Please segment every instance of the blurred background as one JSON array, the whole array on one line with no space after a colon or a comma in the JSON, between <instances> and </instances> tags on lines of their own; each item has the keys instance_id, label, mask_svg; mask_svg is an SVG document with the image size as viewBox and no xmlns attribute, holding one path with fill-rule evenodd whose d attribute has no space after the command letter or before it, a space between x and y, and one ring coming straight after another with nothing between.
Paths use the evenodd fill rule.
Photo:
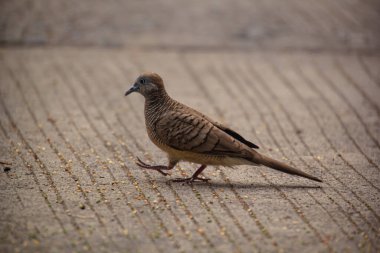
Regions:
<instances>
[{"instance_id":1,"label":"blurred background","mask_svg":"<svg viewBox=\"0 0 380 253\"><path fill-rule=\"evenodd\" d=\"M305 1L299 0L280 1L276 0L200 1L173 1L167 0L151 1L147 0L137 1L114 0L105 2L100 0L68 1L23 0L13 1L2 0L0 4L1 22L0 38L3 45L47 45L123 47L199 48L247 49L256 48L307 49L311 50L374 49L379 48L379 17L380 9L378 1L374 0Z\"/></svg>"},{"instance_id":2,"label":"blurred background","mask_svg":"<svg viewBox=\"0 0 380 253\"><path fill-rule=\"evenodd\" d=\"M0 0L0 252L380 252L380 0L193 0ZM239 166L235 169L209 166L202 174L213 179L208 183L186 185L171 183L170 178L190 176L198 165L181 162L168 177L142 170L135 165L136 156L151 164L166 164L166 157L149 141L144 127L143 98L137 93L124 98L124 93L142 71L154 71L161 75L171 96L235 130L259 146L261 152L323 179L324 183L318 184L261 167Z\"/></svg>"}]
</instances>

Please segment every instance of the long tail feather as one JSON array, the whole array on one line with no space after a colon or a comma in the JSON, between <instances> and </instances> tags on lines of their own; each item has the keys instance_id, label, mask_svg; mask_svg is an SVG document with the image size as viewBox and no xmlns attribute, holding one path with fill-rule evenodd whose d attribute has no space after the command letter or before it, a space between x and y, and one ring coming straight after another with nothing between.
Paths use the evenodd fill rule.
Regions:
<instances>
[{"instance_id":1,"label":"long tail feather","mask_svg":"<svg viewBox=\"0 0 380 253\"><path fill-rule=\"evenodd\" d=\"M251 161L257 164L261 164L268 167L285 173L294 175L310 179L311 180L319 182L322 182L322 180L318 178L308 174L304 172L286 164L266 156L261 154L255 153L258 155L255 155L253 160Z\"/></svg>"}]
</instances>

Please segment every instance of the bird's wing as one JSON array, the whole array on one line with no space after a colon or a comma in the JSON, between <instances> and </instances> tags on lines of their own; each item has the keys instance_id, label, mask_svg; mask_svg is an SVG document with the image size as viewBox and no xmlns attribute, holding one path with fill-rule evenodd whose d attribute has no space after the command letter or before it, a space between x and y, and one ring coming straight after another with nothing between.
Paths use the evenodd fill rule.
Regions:
<instances>
[{"instance_id":1,"label":"bird's wing","mask_svg":"<svg viewBox=\"0 0 380 253\"><path fill-rule=\"evenodd\" d=\"M158 138L167 145L171 147L179 150L212 155L224 155L236 157L246 158L250 157L252 153L248 150L250 149L238 139L222 130L207 119L190 112L168 111L156 122L156 133Z\"/></svg>"},{"instance_id":2,"label":"bird's wing","mask_svg":"<svg viewBox=\"0 0 380 253\"><path fill-rule=\"evenodd\" d=\"M205 115L191 108L188 108L191 112L192 113L201 117L207 120L213 124L215 126L229 135L238 140L246 145L251 148L259 149L259 146L247 140L239 134L233 130L219 123L214 121Z\"/></svg>"}]
</instances>

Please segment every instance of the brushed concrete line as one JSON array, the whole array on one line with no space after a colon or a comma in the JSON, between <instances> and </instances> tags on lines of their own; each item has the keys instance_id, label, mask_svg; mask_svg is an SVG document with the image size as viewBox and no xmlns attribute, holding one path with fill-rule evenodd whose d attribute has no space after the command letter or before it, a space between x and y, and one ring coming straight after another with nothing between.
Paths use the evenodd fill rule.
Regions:
<instances>
[{"instance_id":1,"label":"brushed concrete line","mask_svg":"<svg viewBox=\"0 0 380 253\"><path fill-rule=\"evenodd\" d=\"M347 98L335 84L321 69L319 65L314 61L316 60L311 60L316 71L318 75L322 77L322 78L326 83L340 98L342 100L345 102L357 118L363 127L366 133L374 143L377 147L379 149L380 149L380 145L378 140L374 137L368 128L368 127L354 106L349 101ZM363 156L365 156L368 161L369 162L379 170L380 170L379 166L373 162L373 160L367 156L363 150L361 149L359 145L355 140L350 134L344 124L341 118L338 113L334 110L332 109L336 117L348 136L355 146ZM327 102L329 107L333 108L330 102L321 95L322 99L323 99Z\"/></svg>"},{"instance_id":2,"label":"brushed concrete line","mask_svg":"<svg viewBox=\"0 0 380 253\"><path fill-rule=\"evenodd\" d=\"M220 119L224 119L224 114L218 106L216 106L217 102L214 98L214 97L208 90L203 87L204 86L201 80L198 76L195 71L190 65L188 61L185 53L181 53L183 54L178 54L180 63L181 63L183 67L189 75L193 80L194 82L192 83L196 84L201 93L205 95L205 96L211 103L217 115Z\"/></svg>"},{"instance_id":3,"label":"brushed concrete line","mask_svg":"<svg viewBox=\"0 0 380 253\"><path fill-rule=\"evenodd\" d=\"M240 97L234 93L234 89L231 88L224 80L221 76L220 73L218 74L215 68L215 66L208 68L208 71L218 82L223 88L226 92L227 94L231 95L231 96L233 100L240 108L247 122L250 126L251 131L255 136L258 141L264 146L263 141L259 138L256 130L249 120L251 118L250 114L251 113L246 110L241 101ZM227 74L225 78L230 78ZM235 80L231 80L232 82Z\"/></svg>"},{"instance_id":4,"label":"brushed concrete line","mask_svg":"<svg viewBox=\"0 0 380 253\"><path fill-rule=\"evenodd\" d=\"M301 137L297 135L299 139L305 148L308 152L314 159L320 165L339 182L347 188L350 189L332 174L330 173L328 168L318 159L315 156L307 145ZM331 190L332 189L347 203L357 212L359 212L358 211L355 206L338 191L332 186L328 181L323 182L330 186ZM285 110L283 105L279 102L278 103L282 111L284 112L288 120L291 124L294 129L294 130L298 129L291 118L288 114L289 113ZM364 232L353 220L350 215L343 212L343 213L347 218L359 231L363 231ZM268 89L266 83L265 85L265 81L262 85L272 97L272 101L279 101L278 97L274 97L274 93L273 93ZM262 83L264 79L262 79L256 70L255 71L252 65L250 65L250 73L254 73L256 75L257 79L261 80ZM327 193L323 190L326 194L327 197L333 202L335 202ZM337 203L336 203L341 211L344 209ZM367 223L369 222L364 219Z\"/></svg>"},{"instance_id":5,"label":"brushed concrete line","mask_svg":"<svg viewBox=\"0 0 380 253\"><path fill-rule=\"evenodd\" d=\"M378 116L379 118L380 116L380 111L379 107L364 91L361 86L357 82L344 68L341 64L337 57L333 57L333 63L342 75L352 86L356 88L356 89L367 101L373 108L376 112Z\"/></svg>"},{"instance_id":6,"label":"brushed concrete line","mask_svg":"<svg viewBox=\"0 0 380 253\"><path fill-rule=\"evenodd\" d=\"M53 126L58 135L79 162L83 168L89 176L93 184L97 183L95 179L88 169L88 167L84 161L80 157L75 149L62 132L59 128L54 119L52 119L49 112L48 112L46 104L32 77L22 62L18 62L18 66L21 66L22 71L28 75L32 88L36 94L38 99L41 104L49 123ZM95 208L91 203L87 193L83 190L80 179L72 173L71 169L68 169L71 165L64 157L60 151L53 145L51 140L47 138L47 142L54 148L55 153L61 162L64 166L64 169L69 175L77 184L77 186L82 195L85 200L85 203L89 206L91 210L94 214L98 221L100 225L104 228L106 235L112 244L121 252L121 250L118 246L113 240L110 236L106 227L100 216L95 209ZM124 226L114 212L113 208L109 208L118 224L122 229L126 228ZM104 202L106 199L103 193L96 187L96 189ZM57 96L60 101L60 96ZM108 202L106 207L109 207ZM68 119L72 120L71 118Z\"/></svg>"},{"instance_id":7,"label":"brushed concrete line","mask_svg":"<svg viewBox=\"0 0 380 253\"><path fill-rule=\"evenodd\" d=\"M220 230L222 235L226 236L230 243L232 243L236 250L235 252L242 252L241 248L240 247L232 238L230 234L225 228L207 203L204 200L201 196L198 190L195 189L194 185L190 185L190 187L198 200L203 207L213 218Z\"/></svg>"},{"instance_id":8,"label":"brushed concrete line","mask_svg":"<svg viewBox=\"0 0 380 253\"><path fill-rule=\"evenodd\" d=\"M310 195L316 203L318 203L330 218L339 228L341 232L345 235L347 239L352 240L354 240L354 237L348 234L348 233L338 221L327 209L315 196L312 195L314 194L309 193L309 197ZM344 213L344 209L329 196L328 197L331 202L332 203L338 206L339 210ZM348 216L347 217L345 213L346 218L350 217L349 218L350 222L352 222L353 221L350 216ZM327 195L327 194L325 191L324 193ZM360 231L362 230L360 229L359 229Z\"/></svg>"},{"instance_id":9,"label":"brushed concrete line","mask_svg":"<svg viewBox=\"0 0 380 253\"><path fill-rule=\"evenodd\" d=\"M322 134L330 146L330 147L338 156L346 165L355 171L356 170L353 165L349 163L337 149L333 144L330 138L329 139L322 125L317 118L316 116L315 118L320 129ZM360 197L352 190L342 182L342 184L354 194L354 196L368 208L379 221L380 219L380 217L372 207ZM378 190L370 181L369 184ZM372 226L370 222L368 221L367 220L368 225ZM361 217L365 217L363 216L361 215ZM367 180L366 181L368 184Z\"/></svg>"},{"instance_id":10,"label":"brushed concrete line","mask_svg":"<svg viewBox=\"0 0 380 253\"><path fill-rule=\"evenodd\" d=\"M18 192L14 182L13 179L14 179L17 181L19 181L19 179L16 173L12 173L13 177L10 176L9 173L6 173L6 175L10 182L12 188L16 195L16 197L22 209L23 208L24 210L25 206ZM0 127L3 137L2 135L2 139L6 140L9 142L11 139L6 130L0 120ZM14 161L16 161L17 157L14 153L14 151L10 148L12 147L8 147L9 143L8 142L7 148L12 157L11 160ZM14 164L5 164L15 166L14 162L12 163ZM2 99L1 96L0 94L0 99Z\"/></svg>"},{"instance_id":11,"label":"brushed concrete line","mask_svg":"<svg viewBox=\"0 0 380 253\"><path fill-rule=\"evenodd\" d=\"M313 156L314 160L318 162L326 171L327 172L334 177L334 179L340 182L346 188L351 191L352 194L370 210L377 218L378 216L370 206L363 200L353 191L337 177L331 173L330 172L328 168L314 155L304 141L303 138L300 138L305 147L308 151ZM293 91L297 97L301 100L305 107L309 112L312 116L312 118L316 121L318 126L321 128L321 127L313 110L310 109L309 106L294 88L282 74L279 70L274 68L278 68L275 65L271 64L272 68L275 69L275 70L278 75L282 75L282 79L280 76L280 79L289 89ZM373 229L372 224L359 212L358 211L359 214L366 223ZM347 201L356 211L356 208L352 203L347 200ZM289 120L291 118L290 117L287 112L286 114Z\"/></svg>"},{"instance_id":12,"label":"brushed concrete line","mask_svg":"<svg viewBox=\"0 0 380 253\"><path fill-rule=\"evenodd\" d=\"M17 199L22 209L26 208L25 207L25 206L18 192L14 182L13 181L14 178L17 182L19 180L18 176L15 174L14 173L12 178L9 174L10 173L6 173L7 178L8 178L11 183L10 184L14 193L15 193ZM2 128L1 124L0 122L0 127Z\"/></svg>"},{"instance_id":13,"label":"brushed concrete line","mask_svg":"<svg viewBox=\"0 0 380 253\"><path fill-rule=\"evenodd\" d=\"M280 130L281 134L285 140L286 143L289 143L289 146L296 155L299 160L306 166L310 169L312 169L312 168L300 155L295 149L293 145L290 145L291 141L290 141L285 133L283 128L274 112L272 107L268 106L270 104L264 97L258 88L257 90L255 86L252 86L260 99L261 100L263 101L262 105L266 105L266 107L270 109L270 114L272 118L273 118ZM318 201L316 197L307 190L306 190L309 196L314 199L314 200L329 216L333 221L340 229L349 239L353 239L354 238L348 235L348 234L327 209ZM329 199L339 207L342 212L344 210L341 206L332 199L323 188L320 188ZM284 152L280 152L289 160L290 160L289 156L287 156ZM256 79L254 80L258 80L262 82L261 78L255 75ZM352 221L351 217L345 213L346 216ZM353 222L354 225L359 229L359 228L356 223ZM278 147L281 151L283 149L279 147ZM240 70L240 74L242 73Z\"/></svg>"},{"instance_id":14,"label":"brushed concrete line","mask_svg":"<svg viewBox=\"0 0 380 253\"><path fill-rule=\"evenodd\" d=\"M235 225L243 236L244 237L250 242L252 243L256 250L258 250L258 248L257 244L252 241L253 239L248 233L244 227L239 221L228 206L226 205L222 199L217 193L214 186L209 186L214 197L215 195L221 207L224 208L228 215L233 221ZM261 228L259 225L259 230L263 228L264 233L266 233L268 238L272 237L262 224ZM220 172L221 173L225 175L222 170L220 170L220 166L217 166L217 168ZM228 178L226 177L222 179L226 182L230 182ZM233 188L232 184L229 184L230 188ZM244 202L244 200L238 198L239 202L240 200ZM235 192L232 191L237 198L239 196L236 196ZM278 245L274 241L274 246ZM258 223L260 224L259 220ZM280 252L279 249L278 252Z\"/></svg>"},{"instance_id":15,"label":"brushed concrete line","mask_svg":"<svg viewBox=\"0 0 380 253\"><path fill-rule=\"evenodd\" d=\"M112 149L107 142L102 136L84 109L82 105L79 101L81 101L77 97L75 92L70 84L68 86L72 95L75 99L74 100L80 109L86 120L89 124L91 128L95 133L97 137L102 143L105 148L116 158L122 163L125 163L117 156L116 149ZM134 185L138 193L142 194L142 195L148 204L148 201L145 195L142 191L137 181L131 173L129 169L126 165L121 165L121 168L127 176L131 184ZM61 70L60 66L56 65L57 70L65 80L65 83L70 83L66 76L65 72ZM168 230L164 224L161 218L158 219L160 223L160 228L165 230L167 235ZM149 202L149 207L155 216L159 217ZM117 181L113 174L109 171L110 175L115 182ZM133 207L133 211L137 214L137 210L132 204L128 206ZM152 241L155 241L151 235L149 235ZM121 192L120 186L117 186L120 192ZM160 248L159 250L161 253L162 251ZM158 247L155 243L154 245Z\"/></svg>"},{"instance_id":16,"label":"brushed concrete line","mask_svg":"<svg viewBox=\"0 0 380 253\"><path fill-rule=\"evenodd\" d=\"M358 196L339 179L329 171L329 170L315 155L311 150L309 146L307 145L303 139L303 138L298 135L297 135L299 139L307 151L320 166L329 174L336 180L353 193L358 200L365 205L369 205L365 202ZM327 181L323 182L330 186L330 188L334 190L342 199L352 207L355 212L359 213L359 214L364 221L368 224L368 221L346 197L336 189ZM283 105L279 102L277 102L280 106L280 108L283 112L295 131L298 129L294 122L291 118L287 111L285 110ZM280 101L278 97L275 97L274 93L268 88L267 87L269 86L264 84L266 83L262 83L262 87L267 90L267 94L268 92L271 96L273 101ZM362 231L363 231L352 219L347 213L346 217L350 220L353 225ZM252 65L250 65L250 73L254 72L258 77L260 76L256 70L255 71ZM333 199L327 195L329 199L333 201ZM265 80L263 79L261 78L261 80ZM316 123L319 124L319 122Z\"/></svg>"},{"instance_id":17,"label":"brushed concrete line","mask_svg":"<svg viewBox=\"0 0 380 253\"><path fill-rule=\"evenodd\" d=\"M32 154L36 161L40 166L46 177L57 198L57 202L61 204L64 209L66 214L69 218L70 222L78 233L79 237L83 240L85 244L91 252L93 251L92 247L89 243L87 239L82 235L81 229L74 216L70 213L65 201L62 196L54 182L54 181L47 167L43 162L38 156L31 146L26 140L26 138L22 135L21 131L17 131L20 135L21 138L26 146ZM37 128L47 141L48 137L41 126L39 126L37 119L25 97L24 93L22 92L21 85L10 67L4 64L7 68L9 74L12 79L15 83L17 88L21 94L22 99ZM9 115L8 117L11 122L13 122L14 126L18 128L13 120ZM56 151L50 142L49 144L50 147L55 153ZM6 110L7 115L8 114L8 110ZM6 105L3 103L4 107Z\"/></svg>"},{"instance_id":18,"label":"brushed concrete line","mask_svg":"<svg viewBox=\"0 0 380 253\"><path fill-rule=\"evenodd\" d=\"M18 128L15 122L11 116L11 114L8 109L5 103L5 99L1 99L2 104L6 115L8 116L9 114L8 120L10 121L10 125L11 123L13 129L18 135L20 138L21 131L19 132L16 130L20 128ZM9 67L7 65L4 58L2 56L0 59L2 60L4 68L3 69L4 71L7 70L9 75L9 80L12 81L16 82L16 88L18 84L17 82L19 81L13 78L13 72L9 72L11 71ZM3 133L10 138L8 139L11 140L12 140L6 132Z\"/></svg>"},{"instance_id":19,"label":"brushed concrete line","mask_svg":"<svg viewBox=\"0 0 380 253\"><path fill-rule=\"evenodd\" d=\"M16 160L17 160L16 149L14 148L14 144L7 132L7 131L0 121L0 127L2 135L2 139L6 140L8 142L7 147L11 156L11 161L13 161L13 163L8 165L12 165L12 167L15 167L19 164L15 164ZM20 179L17 173L12 173L12 177L9 173L5 173L10 183L12 190L15 192L16 196L21 208L25 210L26 207L17 189L16 185L14 181L20 181ZM41 236L42 235L38 227L33 224L33 229L37 234ZM22 166L21 164L18 166Z\"/></svg>"},{"instance_id":20,"label":"brushed concrete line","mask_svg":"<svg viewBox=\"0 0 380 253\"><path fill-rule=\"evenodd\" d=\"M54 119L52 119L50 114L46 108L48 108L45 103L39 91L37 90L36 85L30 75L31 85L36 94L38 99L41 104L49 122L68 148L88 174L92 182L96 184L96 181L89 171L88 167L84 161L78 155L74 148L63 134L59 129ZM65 171L69 174L72 179L79 184L78 187L90 208L95 212L94 208L83 189L80 183L79 177L75 177L71 171L66 168L67 165L69 165L68 161L63 156L61 152L55 147L54 148L55 153L58 157L65 166ZM119 218L114 211L112 206L110 202L105 202L108 208L112 213L114 218L118 224L122 229L126 229L122 223ZM99 191L98 192L101 196L104 201L105 199L104 194ZM53 145L50 139L47 139L47 141L52 147ZM100 222L100 218L96 212L95 214ZM27 73L27 70L23 67L23 71ZM19 63L20 66L23 66L22 63Z\"/></svg>"},{"instance_id":21,"label":"brushed concrete line","mask_svg":"<svg viewBox=\"0 0 380 253\"><path fill-rule=\"evenodd\" d=\"M259 113L260 118L264 123L265 128L270 136L273 143L277 146L284 156L286 155L283 153L281 148L275 137L274 137L272 132L267 121L265 120L264 115L260 110ZM240 85L240 82L236 82L237 78L238 80L237 76L232 73L229 69L225 68L222 70L225 71L228 73L225 77L227 78L231 78L231 81L236 81L234 82ZM255 102L251 102L253 106L253 108L260 108ZM250 98L249 101L254 101L254 99ZM235 76L235 78L232 78L232 76ZM221 78L221 82L223 82L222 80Z\"/></svg>"},{"instance_id":22,"label":"brushed concrete line","mask_svg":"<svg viewBox=\"0 0 380 253\"><path fill-rule=\"evenodd\" d=\"M58 216L56 211L49 200L47 195L42 188L37 176L34 171L33 167L24 157L24 156L21 151L16 148L16 146L11 138L7 140L9 140L13 149L14 149L21 159L24 165L32 175L35 182L41 195L49 209L52 213L54 218L58 223L61 228L63 233L67 236L67 231L64 226L62 221L61 220ZM1 106L2 106L9 121L13 129L16 133L19 138L24 146L24 148L28 153L34 160L37 164L36 158L38 158L38 156L33 154L31 149L25 139L20 130L15 123L3 100L4 99L0 99ZM3 126L1 129L4 130ZM6 132L3 133L6 134Z\"/></svg>"},{"instance_id":23,"label":"brushed concrete line","mask_svg":"<svg viewBox=\"0 0 380 253\"><path fill-rule=\"evenodd\" d=\"M270 109L270 114L275 121L277 126L279 127L281 134L287 143L291 143L291 142L287 136L279 120L274 112L273 108L269 106L266 107ZM299 160L306 166L310 169L312 169L312 166L307 163L305 159L303 159L301 155L297 152L293 145L288 144L290 145L289 146L296 155ZM255 91L264 102L265 105L270 104L264 97L260 90L258 89L254 86L251 87L253 87ZM343 211L344 210L339 204L334 201L332 197L327 194L327 193L322 186L321 190L325 195ZM256 79L260 81L263 85L267 85L263 81L260 76L256 75L255 75ZM353 225L357 227L359 229L358 225L354 222L353 221ZM347 217L351 219L349 215L344 212L344 213ZM310 196L316 199L313 195L309 193ZM253 70L252 74L257 74ZM325 208L322 204L321 207L325 209Z\"/></svg>"},{"instance_id":24,"label":"brushed concrete line","mask_svg":"<svg viewBox=\"0 0 380 253\"><path fill-rule=\"evenodd\" d=\"M260 170L260 173L264 176L265 180L275 188L291 205L294 210L297 214L303 221L317 236L321 243L322 243L325 245L329 252L335 252L326 239L322 237L322 236L319 232L310 222L306 217L302 210L298 207L296 203L290 199L288 197L285 193L269 180L266 175L264 175Z\"/></svg>"},{"instance_id":25,"label":"brushed concrete line","mask_svg":"<svg viewBox=\"0 0 380 253\"><path fill-rule=\"evenodd\" d=\"M292 150L303 163L306 166L310 169L312 169L310 165L301 157L295 149L293 145L290 145L291 142L285 133L276 116L273 111L273 108L269 106L270 103L264 99L264 97L260 90L258 88L257 90L255 86L251 86L254 88L255 92L263 103L260 104L265 105L268 109L269 107L271 117L273 118L281 133L286 142ZM281 152L284 157L291 161L289 156L286 155L284 150L276 141L275 137L273 135L269 135L272 137L272 141L278 144L276 144L276 145ZM221 70L221 73L226 73L226 78L228 78L228 76L233 76L232 71L229 70L225 64L222 72ZM267 131L271 131L269 127L268 128L269 124L265 121L265 124ZM307 192L310 196L314 198L311 193ZM321 207L325 209L318 201L317 204L321 205ZM245 83L249 83L247 79ZM255 107L260 111L259 107ZM263 113L260 112L260 113L263 117ZM324 191L323 187L320 189ZM241 70L239 74L242 74ZM260 77L256 79L260 80ZM249 98L248 95L247 98Z\"/></svg>"},{"instance_id":26,"label":"brushed concrete line","mask_svg":"<svg viewBox=\"0 0 380 253\"><path fill-rule=\"evenodd\" d=\"M277 97L275 97L273 93L267 88L268 84L258 73L253 67L254 66L250 66L249 73L250 73L254 76L255 80L259 80L260 85L264 87L265 90L266 88L268 94L272 97L272 101L279 101ZM295 124L286 110L285 110L283 105L279 102L278 103L282 112L286 115L287 119L290 123L295 132L298 128ZM309 148L303 140L297 133L296 135L297 137L308 151L308 153L312 156L316 156L311 152L309 150ZM336 193L346 200L341 193L336 190L327 180L325 183L331 187ZM328 198L334 202L335 202L325 191L322 187L321 190L326 194ZM272 113L279 126L282 128L272 109ZM259 89L257 89L254 85L253 87L258 94L260 94ZM353 225L354 225L359 229L358 225L354 222L352 221ZM337 203L338 207L342 209L343 211L343 208ZM348 216L346 217L352 220L350 216L349 215L345 213ZM305 160L305 165L309 166L307 162ZM286 136L285 132L281 133L285 136ZM291 146L294 150L296 152L293 146ZM327 171L327 167L323 167L326 169ZM350 202L346 202L348 203L353 204ZM319 158L318 161L320 161ZM322 166L324 166L323 163Z\"/></svg>"},{"instance_id":27,"label":"brushed concrete line","mask_svg":"<svg viewBox=\"0 0 380 253\"><path fill-rule=\"evenodd\" d=\"M274 241L273 237L269 231L263 224L260 220L257 215L247 203L240 195L237 191L235 187L233 185L230 180L223 171L220 171L221 176L226 183L230 186L231 190L242 206L244 210L248 213L249 217L253 220L260 231L264 236L272 240L272 244L276 247L277 252L282 252L282 249L281 249L276 241Z\"/></svg>"},{"instance_id":28,"label":"brushed concrete line","mask_svg":"<svg viewBox=\"0 0 380 253\"><path fill-rule=\"evenodd\" d=\"M255 99L249 98L248 100L250 101L253 107L258 109L258 112L261 120L264 124L265 128L267 131L271 139L280 151L283 156L289 159L284 152L281 147L277 140L274 136L270 128L268 123L265 118L263 114L258 108L260 108L257 103L256 105ZM320 240L323 243L325 243L323 237L319 232L311 223L306 217L300 207L297 207L298 208L294 208L294 210L300 217L304 222L315 234ZM240 81L236 82L237 79L238 81L238 75L235 75L233 72L226 68L224 68L224 71L227 71L225 77L227 78L231 78L231 80L240 85ZM276 186L277 187L279 191L283 193L282 196L285 196L288 201L291 202L293 201L280 189ZM295 203L290 203L292 207L295 207ZM330 250L330 247L327 243L327 246Z\"/></svg>"},{"instance_id":29,"label":"brushed concrete line","mask_svg":"<svg viewBox=\"0 0 380 253\"><path fill-rule=\"evenodd\" d=\"M249 234L244 227L239 221L230 209L224 202L217 192L216 193L215 187L211 186L208 187L211 189L211 192L218 200L219 205L225 210L228 215L240 232L243 237L249 242L252 243L255 250L258 251L258 247L259 248L256 243L254 243L253 239ZM219 167L220 166L216 167L219 168Z\"/></svg>"},{"instance_id":30,"label":"brushed concrete line","mask_svg":"<svg viewBox=\"0 0 380 253\"><path fill-rule=\"evenodd\" d=\"M226 88L228 93L229 92L236 102L242 110L243 114L246 118L247 119L251 118L250 117L249 113L244 109L244 107L239 99L231 91L231 89L229 89L228 85L225 85L225 90ZM256 129L254 129L253 125L250 125L250 127L255 139L256 142L256 139L258 143L260 148L267 149L267 146L261 138L257 132ZM223 83L220 78L217 74L215 71L215 69L209 69L210 73L213 74L216 79L218 79L219 78L219 82L223 85ZM249 121L248 123L250 123Z\"/></svg>"},{"instance_id":31,"label":"brushed concrete line","mask_svg":"<svg viewBox=\"0 0 380 253\"><path fill-rule=\"evenodd\" d=\"M314 117L320 129L322 134L330 145L330 147L338 153L338 157L351 168L353 167L342 155L342 154L338 152L336 147L332 144L332 141L328 138L326 133L324 129L318 119L318 117ZM369 203L363 202L364 205L373 212L373 213L380 221L380 216L373 210L374 209L367 204ZM316 85L310 80L312 79L305 79L306 82L310 82L310 85ZM323 74L321 70L320 70L319 74ZM326 99L326 104L330 104ZM336 112L336 116L339 117L339 116ZM341 124L343 124L344 126L344 124L341 120ZM304 77L306 78L305 74ZM376 189L376 186L375 187Z\"/></svg>"},{"instance_id":32,"label":"brushed concrete line","mask_svg":"<svg viewBox=\"0 0 380 253\"><path fill-rule=\"evenodd\" d=\"M318 94L325 103L330 109L338 120L344 130L346 134L360 153L366 158L368 162L376 167L376 166L373 162L363 151L349 132L346 126L338 113L334 108L331 103L321 91L317 89L315 83L309 78L306 75L299 66L293 64L299 74L302 78L309 86L314 92ZM333 150L338 154L339 158L357 174L365 181L379 192L380 192L380 188L375 185L361 173L350 163L349 163L333 144L330 138L328 138L323 128L322 133L330 145ZM322 71L318 70L318 74L323 75ZM365 128L366 129L365 125L363 125ZM323 79L327 81L327 79ZM350 108L354 110L354 108Z\"/></svg>"},{"instance_id":33,"label":"brushed concrete line","mask_svg":"<svg viewBox=\"0 0 380 253\"><path fill-rule=\"evenodd\" d=\"M379 141L375 138L373 136L368 129L366 124L365 124L363 119L358 112L354 106L349 102L350 100L344 95L342 91L338 89L334 82L323 73L319 66L315 61L316 60L311 60L314 65L316 70L322 77L326 82L342 100L344 100L349 107L350 107L365 129L366 132L371 138L378 148L380 148ZM370 76L370 80L371 79L373 78L372 82L376 83L375 77L371 77L371 73L369 71L368 67L365 66L363 60L358 60L360 61L365 73ZM375 110L378 114L378 112L375 107ZM345 73L348 75L347 71ZM379 113L378 116L380 116ZM371 105L374 106L376 105Z\"/></svg>"},{"instance_id":34,"label":"brushed concrete line","mask_svg":"<svg viewBox=\"0 0 380 253\"><path fill-rule=\"evenodd\" d=\"M222 170L220 170L220 175L223 180L228 184L231 190L242 206L244 210L248 213L248 215L255 223L261 233L266 237L271 240L276 249L276 252L283 252L283 249L281 249L276 241L274 241L273 237L268 230L259 219L257 215L252 209L240 195L237 191L233 184L232 184L230 180ZM260 247L256 246L257 250Z\"/></svg>"},{"instance_id":35,"label":"brushed concrete line","mask_svg":"<svg viewBox=\"0 0 380 253\"><path fill-rule=\"evenodd\" d=\"M84 161L78 155L78 153L59 128L55 120L51 116L51 115L47 109L48 108L45 102L32 77L26 68L20 61L17 65L21 66L24 73L28 74L28 80L31 80L31 86L35 93L44 111L48 121L53 127L59 136L63 141L67 147L77 159L82 166L82 168L86 171L90 178L93 183L97 183L93 175L89 172L88 167ZM90 202L87 195L81 186L80 179L73 174L70 170L66 170L66 171L74 181L79 182L79 189L97 218L100 224L104 226L104 222L102 222L99 214L94 210L93 211L94 206ZM65 157L58 155L62 153L56 148L57 153L58 157L65 165L68 165L68 161L64 158ZM114 217L122 228L124 228L118 217ZM103 200L105 200L103 193L99 192ZM61 97L57 96L59 101L61 101ZM108 209L113 212L112 208ZM48 140L49 144L52 140ZM71 122L72 120L70 117L69 119Z\"/></svg>"}]
</instances>

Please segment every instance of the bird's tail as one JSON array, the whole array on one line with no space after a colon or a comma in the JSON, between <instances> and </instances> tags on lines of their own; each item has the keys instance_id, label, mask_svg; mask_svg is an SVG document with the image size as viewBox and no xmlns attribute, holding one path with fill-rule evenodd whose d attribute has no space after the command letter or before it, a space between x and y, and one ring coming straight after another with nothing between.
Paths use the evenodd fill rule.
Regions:
<instances>
[{"instance_id":1,"label":"bird's tail","mask_svg":"<svg viewBox=\"0 0 380 253\"><path fill-rule=\"evenodd\" d=\"M308 174L293 167L281 162L261 154L257 153L256 153L252 162L256 164L260 164L279 171L289 174L295 175L313 180L313 181L322 182L322 180L318 178Z\"/></svg>"}]
</instances>

